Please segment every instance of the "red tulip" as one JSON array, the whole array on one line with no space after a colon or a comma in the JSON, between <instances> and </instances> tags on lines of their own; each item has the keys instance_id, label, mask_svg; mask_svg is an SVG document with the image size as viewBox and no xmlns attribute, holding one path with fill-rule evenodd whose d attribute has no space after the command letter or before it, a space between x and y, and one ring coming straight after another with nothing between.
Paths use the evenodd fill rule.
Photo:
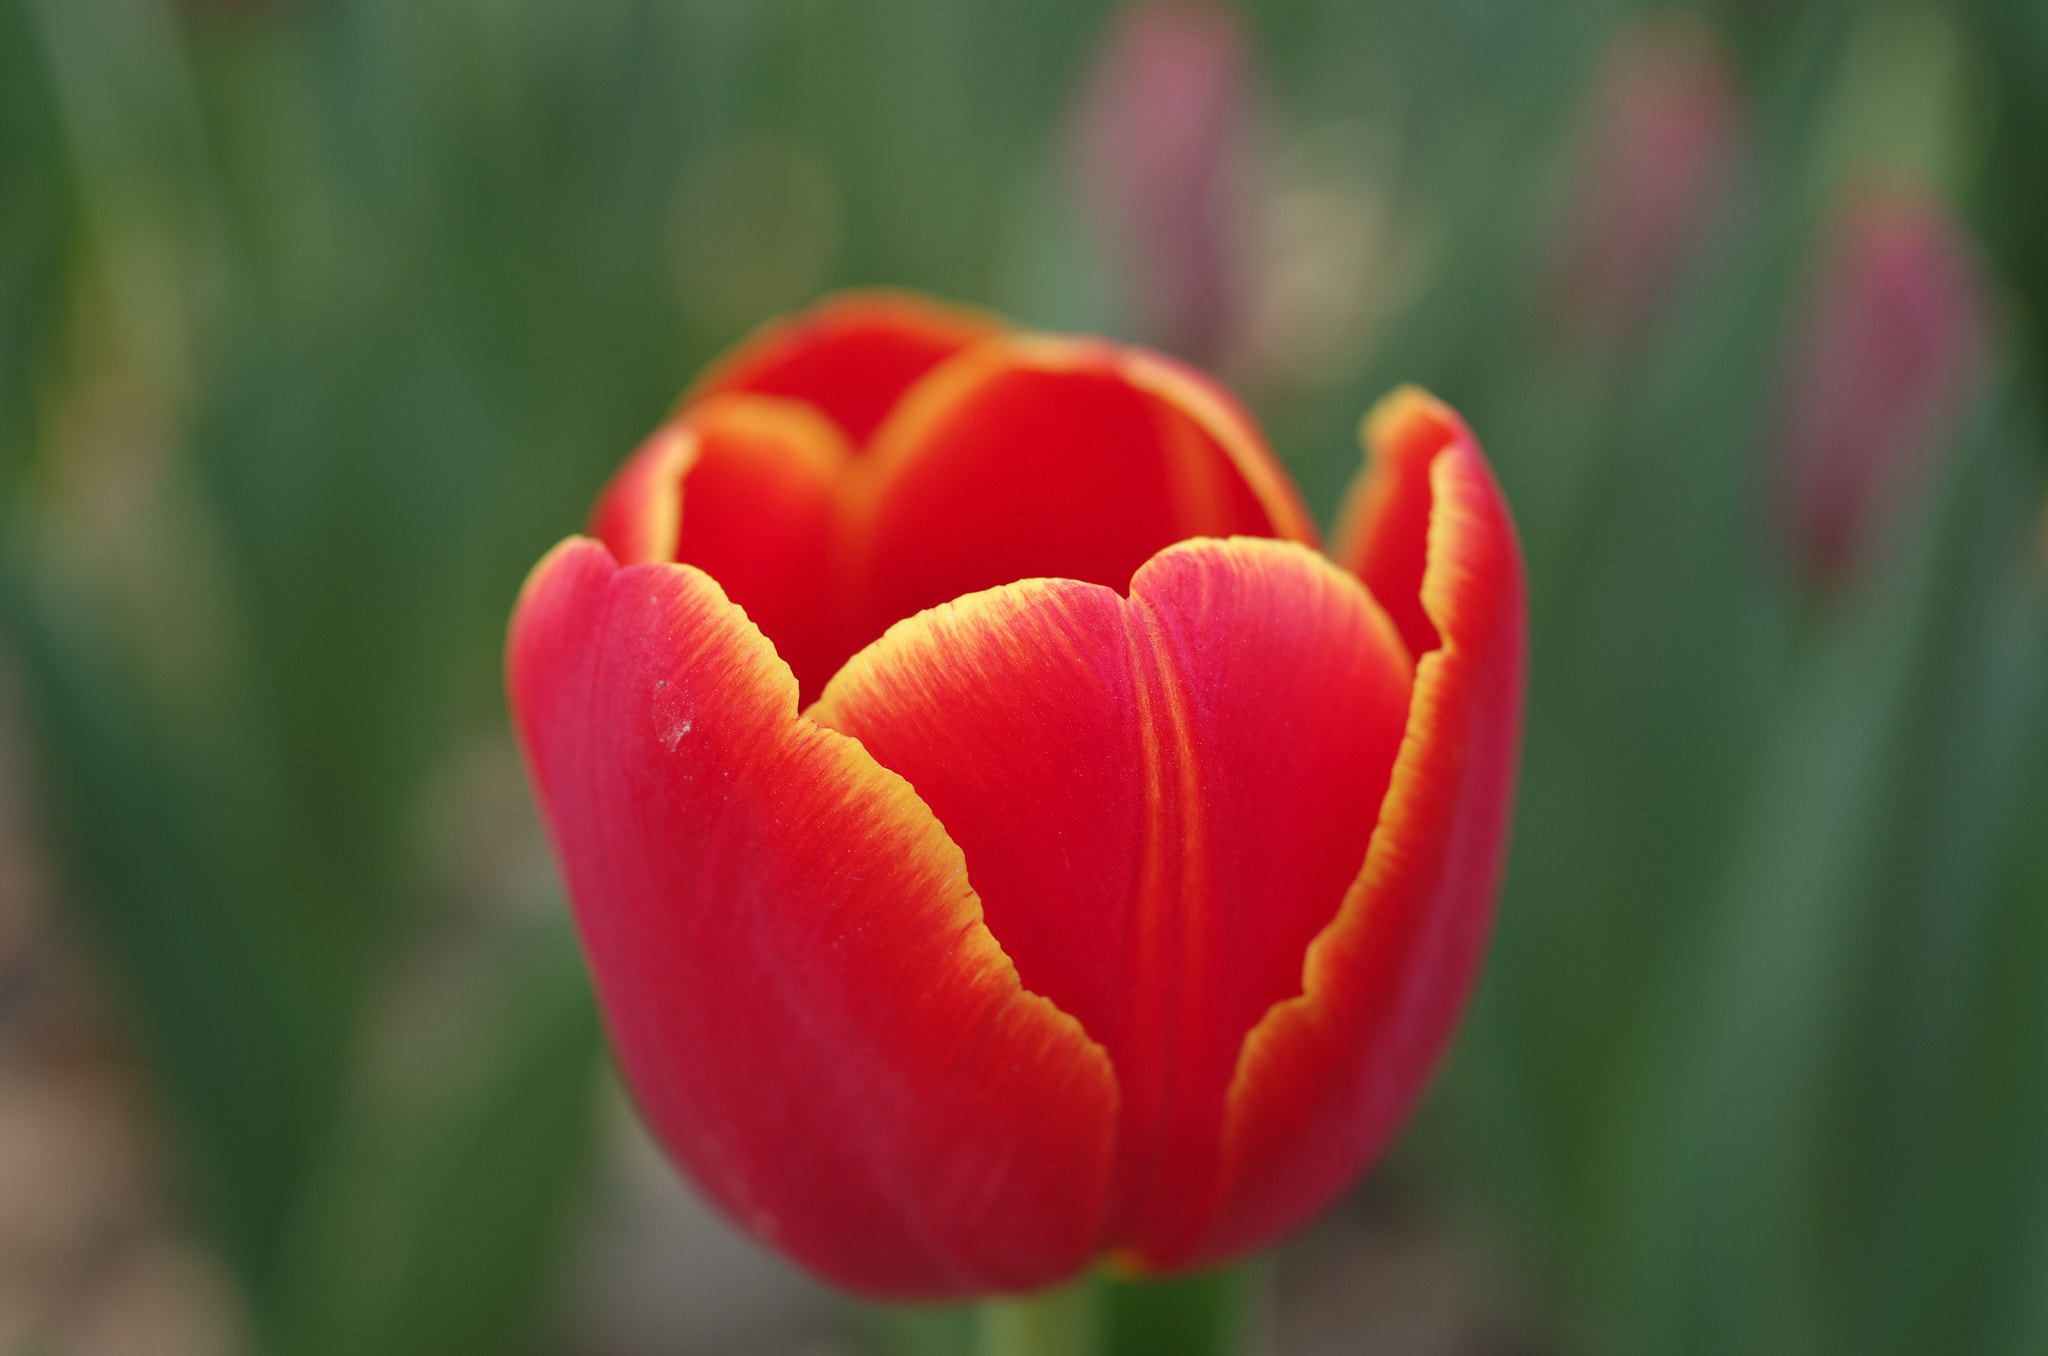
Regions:
<instances>
[{"instance_id":1,"label":"red tulip","mask_svg":"<svg viewBox=\"0 0 2048 1356\"><path fill-rule=\"evenodd\" d=\"M538 565L517 603L507 655L511 703L625 1076L654 1132L711 1196L764 1239L842 1285L879 1295L931 1297L1038 1288L1107 1255L1145 1271L1215 1264L1279 1236L1328 1203L1381 1150L1421 1091L1471 988L1489 926L1519 736L1524 610L1518 546L1488 468L1458 416L1420 391L1397 392L1368 421L1373 464L1349 502L1332 564L1284 475L1231 397L1177 362L1095 340L1028 335L905 296L842 297L768 330L712 371L607 488L591 524Z\"/></svg>"}]
</instances>

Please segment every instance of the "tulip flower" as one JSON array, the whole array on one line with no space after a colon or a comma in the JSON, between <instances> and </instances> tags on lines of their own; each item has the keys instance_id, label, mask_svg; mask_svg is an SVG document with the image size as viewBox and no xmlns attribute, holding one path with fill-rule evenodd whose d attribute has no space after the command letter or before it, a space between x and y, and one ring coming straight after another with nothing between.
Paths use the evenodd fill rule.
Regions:
<instances>
[{"instance_id":1,"label":"tulip flower","mask_svg":"<svg viewBox=\"0 0 2048 1356\"><path fill-rule=\"evenodd\" d=\"M1107 31L1076 109L1071 146L1079 190L1101 231L1146 336L1182 355L1211 360L1227 346L1242 309L1247 164L1251 138L1251 45L1236 11L1208 0L1136 0L1120 9Z\"/></svg>"},{"instance_id":2,"label":"tulip flower","mask_svg":"<svg viewBox=\"0 0 2048 1356\"><path fill-rule=\"evenodd\" d=\"M1786 512L1794 553L1810 581L1822 586L1840 583L1867 557L1872 542L1890 525L1917 476L1952 435L1989 352L1987 308L1971 246L1944 203L1923 189L1899 183L1865 186L1843 202L1806 303L1793 353L1782 433Z\"/></svg>"},{"instance_id":3,"label":"tulip flower","mask_svg":"<svg viewBox=\"0 0 2048 1356\"><path fill-rule=\"evenodd\" d=\"M1604 56L1551 267L1553 305L1563 326L1576 337L1607 351L1626 347L1652 322L1702 240L1737 158L1741 115L1732 65L1710 28L1686 14L1654 14L1625 25Z\"/></svg>"},{"instance_id":4,"label":"tulip flower","mask_svg":"<svg viewBox=\"0 0 2048 1356\"><path fill-rule=\"evenodd\" d=\"M507 662L511 705L624 1076L653 1132L715 1201L760 1237L838 1284L878 1296L933 1297L1034 1290L1102 1259L1145 1273L1214 1265L1281 1236L1327 1204L1382 1150L1422 1091L1470 991L1489 929L1519 739L1524 617L1519 547L1487 464L1458 416L1418 390L1398 392L1369 417L1370 466L1347 502L1332 557L1254 426L1225 392L1174 360L1096 340L1015 333L982 316L895 294L855 294L769 328L709 372L605 490L590 523L536 566L513 615Z\"/></svg>"}]
</instances>

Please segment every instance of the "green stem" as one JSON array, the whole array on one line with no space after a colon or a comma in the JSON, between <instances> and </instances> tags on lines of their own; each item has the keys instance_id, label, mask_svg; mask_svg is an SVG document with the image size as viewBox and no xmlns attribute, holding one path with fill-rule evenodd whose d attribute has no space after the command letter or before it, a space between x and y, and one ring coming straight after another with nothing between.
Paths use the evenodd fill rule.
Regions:
<instances>
[{"instance_id":1,"label":"green stem","mask_svg":"<svg viewBox=\"0 0 2048 1356\"><path fill-rule=\"evenodd\" d=\"M979 1305L975 1317L975 1356L1092 1356L1097 1351L1094 1282L1086 1278L1068 1285L1029 1296L988 1300Z\"/></svg>"},{"instance_id":2,"label":"green stem","mask_svg":"<svg viewBox=\"0 0 2048 1356\"><path fill-rule=\"evenodd\" d=\"M1119 1279L1098 1275L1033 1296L984 1302L975 1312L974 1356L1243 1356L1252 1349L1262 1312L1268 1270L1259 1262L1194 1276L1154 1281Z\"/></svg>"},{"instance_id":3,"label":"green stem","mask_svg":"<svg viewBox=\"0 0 2048 1356\"><path fill-rule=\"evenodd\" d=\"M1254 1349L1256 1335L1262 1323L1270 1268L1258 1260L1188 1277L1149 1281L1102 1278L1097 1282L1098 1356L1243 1356Z\"/></svg>"}]
</instances>

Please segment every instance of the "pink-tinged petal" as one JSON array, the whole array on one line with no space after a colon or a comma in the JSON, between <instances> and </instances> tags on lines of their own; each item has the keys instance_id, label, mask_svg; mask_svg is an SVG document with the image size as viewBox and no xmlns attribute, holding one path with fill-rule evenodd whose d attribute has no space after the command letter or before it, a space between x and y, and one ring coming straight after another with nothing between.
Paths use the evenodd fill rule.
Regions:
<instances>
[{"instance_id":1,"label":"pink-tinged petal","mask_svg":"<svg viewBox=\"0 0 2048 1356\"><path fill-rule=\"evenodd\" d=\"M839 426L856 451L864 448L906 390L934 367L970 345L1007 328L999 319L968 308L941 304L914 294L879 289L838 293L799 314L769 322L698 379L684 399L684 407L721 393L744 392L798 399L810 404Z\"/></svg>"},{"instance_id":2,"label":"pink-tinged petal","mask_svg":"<svg viewBox=\"0 0 2048 1356\"><path fill-rule=\"evenodd\" d=\"M797 685L766 639L703 571L675 563L618 567L601 543L571 538L536 567L516 608L507 656L514 719L566 879L620 1065L654 1133L726 1210L761 1236L840 1284L877 1295L930 1297L1041 1286L1072 1274L1092 1253L1108 1188L1118 1092L1106 1056L1074 1019L1025 988L986 926L959 849L907 783L850 740L797 715Z\"/></svg>"},{"instance_id":3,"label":"pink-tinged petal","mask_svg":"<svg viewBox=\"0 0 2048 1356\"><path fill-rule=\"evenodd\" d=\"M1987 304L1970 240L1948 206L1923 186L1894 183L1866 185L1841 206L1800 320L1781 435L1785 489L1784 514L1795 556L1812 584L1833 587L1852 575L1895 522L1917 479L1951 440L1992 350Z\"/></svg>"},{"instance_id":4,"label":"pink-tinged petal","mask_svg":"<svg viewBox=\"0 0 2048 1356\"><path fill-rule=\"evenodd\" d=\"M1031 580L958 599L896 626L834 677L812 717L858 738L880 763L905 776L962 848L989 925L1029 987L1073 1014L1110 1055L1122 1095L1114 1185L1100 1240L1105 1248L1148 1256L1181 1253L1203 1236L1214 1204L1225 1099L1245 1033L1278 1002L1301 992L1303 951L1335 914L1366 852L1409 707L1410 667L1398 635L1358 582L1300 544L1246 539L1193 541L1164 550L1135 573L1128 601L1106 587L1064 579Z\"/></svg>"},{"instance_id":5,"label":"pink-tinged petal","mask_svg":"<svg viewBox=\"0 0 2048 1356\"><path fill-rule=\"evenodd\" d=\"M1248 416L1212 382L1168 358L1095 340L1018 336L991 339L962 354L918 384L877 435L865 468L871 473L862 587L867 604L866 640L916 611L965 594L1023 578L1063 577L1125 590L1135 570L1164 546L1196 536L1256 535L1315 542L1314 524Z\"/></svg>"},{"instance_id":6,"label":"pink-tinged petal","mask_svg":"<svg viewBox=\"0 0 2048 1356\"><path fill-rule=\"evenodd\" d=\"M1082 196L1113 252L1117 278L1127 281L1147 338L1179 353L1210 362L1222 355L1240 319L1247 261L1252 116L1250 45L1238 10L1209 0L1140 0L1123 6L1108 28L1074 120L1072 151Z\"/></svg>"},{"instance_id":7,"label":"pink-tinged petal","mask_svg":"<svg viewBox=\"0 0 2048 1356\"><path fill-rule=\"evenodd\" d=\"M1736 68L1711 27L1694 13L1653 11L1626 22L1604 56L1550 269L1551 306L1570 337L1612 350L1631 344L1655 318L1715 221L1715 212L1737 164L1742 117Z\"/></svg>"},{"instance_id":8,"label":"pink-tinged petal","mask_svg":"<svg viewBox=\"0 0 2048 1356\"><path fill-rule=\"evenodd\" d=\"M1520 552L1506 507L1476 444L1454 412L1409 388L1389 397L1367 420L1372 463L1347 512L1339 559L1357 569L1419 651L1412 702L1395 769L1364 865L1331 925L1308 947L1302 995L1277 1005L1249 1035L1229 1093L1223 1204L1201 1247L1174 1261L1195 1264L1236 1255L1293 1229L1324 1205L1382 1150L1420 1096L1455 1026L1481 964L1506 843L1519 742L1525 643L1525 603ZM1401 558L1412 542L1421 548L1417 561ZM1390 593L1414 580L1412 597Z\"/></svg>"}]
</instances>

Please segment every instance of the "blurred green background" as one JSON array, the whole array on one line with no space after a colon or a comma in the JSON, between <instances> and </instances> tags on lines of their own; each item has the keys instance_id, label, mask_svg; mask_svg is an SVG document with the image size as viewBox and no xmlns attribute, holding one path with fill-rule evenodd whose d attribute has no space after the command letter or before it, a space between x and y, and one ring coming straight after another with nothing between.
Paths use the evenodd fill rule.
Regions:
<instances>
[{"instance_id":1,"label":"blurred green background","mask_svg":"<svg viewBox=\"0 0 2048 1356\"><path fill-rule=\"evenodd\" d=\"M2038 1354L2048 1350L2048 434L2048 8L2038 0L1744 0L1653 10L1606 0L1287 0L1123 10L1092 0L0 0L0 1353L945 1352L958 1316L842 1310L690 1211L610 1091L579 961L504 725L498 649L517 584L702 363L762 319L842 284L895 283L1183 350L1245 391L1325 522L1357 460L1356 418L1395 382L1417 380L1460 406L1493 457L1526 536L1534 626L1527 751L1511 870L1483 995L1429 1106L1361 1194L1280 1257L1266 1339L1281 1352Z\"/></svg>"}]
</instances>

